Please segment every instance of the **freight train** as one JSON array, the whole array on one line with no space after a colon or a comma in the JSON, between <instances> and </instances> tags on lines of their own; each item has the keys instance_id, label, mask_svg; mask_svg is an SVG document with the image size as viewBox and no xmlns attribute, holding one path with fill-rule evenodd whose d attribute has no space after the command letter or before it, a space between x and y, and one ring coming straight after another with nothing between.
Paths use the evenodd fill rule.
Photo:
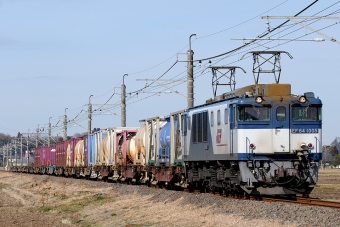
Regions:
<instances>
[{"instance_id":1,"label":"freight train","mask_svg":"<svg viewBox=\"0 0 340 227\"><path fill-rule=\"evenodd\" d=\"M256 78L254 84L227 92L208 100L205 104L171 113L167 116L150 118L141 120L142 127L111 127L82 137L59 142L54 147L38 147L35 151L35 159L34 166L14 169L16 171L82 178L152 185L174 189L179 188L239 195L284 195L309 194L317 183L319 162L322 158L321 132L322 122L322 101L311 92L306 92L300 95L292 95L290 84L275 83L271 84L260 84Z\"/></svg>"}]
</instances>

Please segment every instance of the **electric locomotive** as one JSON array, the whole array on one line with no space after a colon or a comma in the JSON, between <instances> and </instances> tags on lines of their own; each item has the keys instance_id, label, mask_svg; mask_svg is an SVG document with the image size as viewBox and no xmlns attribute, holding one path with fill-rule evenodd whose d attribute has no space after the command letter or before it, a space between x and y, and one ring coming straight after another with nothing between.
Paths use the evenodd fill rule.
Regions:
<instances>
[{"instance_id":1,"label":"electric locomotive","mask_svg":"<svg viewBox=\"0 0 340 227\"><path fill-rule=\"evenodd\" d=\"M255 84L225 93L212 99L208 100L206 104L191 108L187 112L186 125L187 133L183 136L185 142L183 159L185 166L188 187L194 189L218 191L225 193L257 195L284 195L309 194L317 183L319 162L322 158L321 130L322 124L321 112L322 106L321 100L315 96L313 92L306 92L302 95L291 95L291 84L279 84L279 76L274 74L277 83L271 84L262 84L258 83L257 65L258 61L257 57L262 54L270 54L279 59L281 53L287 53L282 51L260 52L252 52L254 59L254 65L253 69Z\"/></svg>"}]
</instances>

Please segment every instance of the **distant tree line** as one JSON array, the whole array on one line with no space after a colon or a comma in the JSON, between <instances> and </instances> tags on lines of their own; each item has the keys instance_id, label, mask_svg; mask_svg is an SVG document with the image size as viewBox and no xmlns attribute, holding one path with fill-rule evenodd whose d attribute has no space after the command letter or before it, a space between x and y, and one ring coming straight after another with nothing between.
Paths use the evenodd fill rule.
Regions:
<instances>
[{"instance_id":1,"label":"distant tree line","mask_svg":"<svg viewBox=\"0 0 340 227\"><path fill-rule=\"evenodd\" d=\"M13 137L8 134L0 133L0 146L2 146L11 142L11 140Z\"/></svg>"},{"instance_id":2,"label":"distant tree line","mask_svg":"<svg viewBox=\"0 0 340 227\"><path fill-rule=\"evenodd\" d=\"M4 133L0 133L0 147L2 147L14 141L12 140L23 137L24 150L26 150L27 138L27 134L22 135L19 131L16 136L12 136L8 134ZM38 138L38 145L41 146L47 146L48 142L48 135L47 137L45 133L44 135L39 135ZM31 133L33 134L30 134L29 143L29 149L30 151L34 149L36 144L36 140L35 133ZM55 145L58 142L63 141L63 137L59 136L52 136L51 139L51 145ZM67 136L67 140L71 139L72 138L78 138L82 137L88 133L86 132L82 132L84 133L76 133L72 136ZM20 144L20 142L17 143Z\"/></svg>"},{"instance_id":3,"label":"distant tree line","mask_svg":"<svg viewBox=\"0 0 340 227\"><path fill-rule=\"evenodd\" d=\"M333 165L334 166L339 166L340 164L340 153L339 155L340 147L340 137L336 137L329 146L323 146L323 159L322 157L323 163L328 163Z\"/></svg>"}]
</instances>

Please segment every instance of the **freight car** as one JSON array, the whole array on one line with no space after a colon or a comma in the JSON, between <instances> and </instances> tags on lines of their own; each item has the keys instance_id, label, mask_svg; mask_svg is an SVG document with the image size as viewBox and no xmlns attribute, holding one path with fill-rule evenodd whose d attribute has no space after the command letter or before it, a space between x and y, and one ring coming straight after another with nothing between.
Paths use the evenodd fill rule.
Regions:
<instances>
[{"instance_id":1,"label":"freight car","mask_svg":"<svg viewBox=\"0 0 340 227\"><path fill-rule=\"evenodd\" d=\"M105 129L83 137L57 143L55 167L51 168L47 163L40 163L43 148L37 148L35 173L51 173L52 168L55 175L82 177L139 184L157 185L161 187L219 192L224 194L251 195L284 195L309 194L317 183L319 163L322 153L321 137L322 133L322 101L311 92L306 92L301 95L292 95L290 84L280 84L275 69L283 51L252 52L254 61L254 84L215 96L202 105L172 113L168 116L143 119L141 127L116 127ZM260 54L269 54L275 57L274 70L275 84L259 84L260 65L256 66ZM227 67L233 71L239 67Z\"/></svg>"}]
</instances>

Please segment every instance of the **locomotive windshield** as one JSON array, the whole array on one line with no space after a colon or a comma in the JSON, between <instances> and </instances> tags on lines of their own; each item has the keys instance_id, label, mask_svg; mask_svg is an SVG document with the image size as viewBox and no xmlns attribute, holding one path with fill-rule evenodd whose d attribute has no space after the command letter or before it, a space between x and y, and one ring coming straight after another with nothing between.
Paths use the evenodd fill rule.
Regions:
<instances>
[{"instance_id":1,"label":"locomotive windshield","mask_svg":"<svg viewBox=\"0 0 340 227\"><path fill-rule=\"evenodd\" d=\"M238 121L269 121L270 119L270 109L269 107L265 107L247 106L238 106Z\"/></svg>"},{"instance_id":2,"label":"locomotive windshield","mask_svg":"<svg viewBox=\"0 0 340 227\"><path fill-rule=\"evenodd\" d=\"M311 106L303 106L305 107L299 106L294 106L292 109L292 117L293 121L320 121L322 120L321 107Z\"/></svg>"}]
</instances>

